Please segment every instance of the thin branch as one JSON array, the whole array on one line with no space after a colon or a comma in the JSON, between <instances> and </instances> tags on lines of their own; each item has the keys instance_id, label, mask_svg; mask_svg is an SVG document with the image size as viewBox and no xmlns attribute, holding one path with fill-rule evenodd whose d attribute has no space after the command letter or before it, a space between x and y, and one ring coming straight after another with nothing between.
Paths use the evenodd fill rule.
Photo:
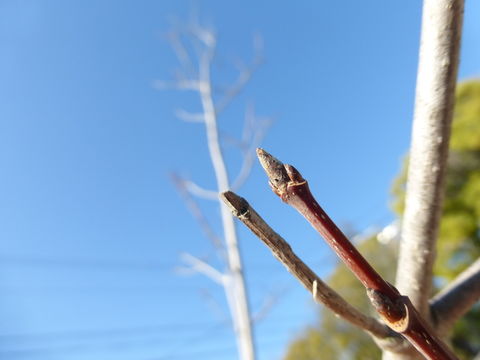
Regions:
<instances>
[{"instance_id":1,"label":"thin branch","mask_svg":"<svg viewBox=\"0 0 480 360\"><path fill-rule=\"evenodd\" d=\"M273 254L287 269L312 295L316 301L322 303L335 313L354 325L363 329L380 338L384 338L392 336L392 332L384 325L377 320L363 314L353 307L347 302L337 293L326 284L293 252L289 244L269 226L251 206L247 201L230 191L221 194L222 200L227 204L234 215L238 218L258 237L269 247Z\"/></svg>"},{"instance_id":2,"label":"thin branch","mask_svg":"<svg viewBox=\"0 0 480 360\"><path fill-rule=\"evenodd\" d=\"M186 190L188 190L191 194L204 199L211 200L218 200L218 192L206 189L205 189L194 182L189 180L183 180L183 184Z\"/></svg>"},{"instance_id":3,"label":"thin branch","mask_svg":"<svg viewBox=\"0 0 480 360\"><path fill-rule=\"evenodd\" d=\"M204 114L202 113L192 113L187 111L183 109L178 109L176 110L175 111L175 116L181 120L187 122L199 123L203 123L204 121Z\"/></svg>"},{"instance_id":4,"label":"thin branch","mask_svg":"<svg viewBox=\"0 0 480 360\"><path fill-rule=\"evenodd\" d=\"M239 189L245 182L249 176L254 163L256 151L255 150L260 144L263 140L268 129L272 121L265 121L264 123L259 125L253 132L250 143L249 147L244 151L242 165L240 170L236 178L233 182L231 188L235 191ZM251 112L247 110L246 117L246 122L254 120L248 118L254 118L253 110L252 108Z\"/></svg>"},{"instance_id":5,"label":"thin branch","mask_svg":"<svg viewBox=\"0 0 480 360\"><path fill-rule=\"evenodd\" d=\"M258 310L254 313L252 317L252 321L256 324L260 322L266 318L270 312L280 300L284 292L285 294L285 289L283 289L283 290L268 294L264 300L259 310Z\"/></svg>"},{"instance_id":6,"label":"thin branch","mask_svg":"<svg viewBox=\"0 0 480 360\"><path fill-rule=\"evenodd\" d=\"M172 31L167 34L167 39L170 43L173 50L176 55L178 60L182 67L192 78L198 76L195 73L194 67L189 53L186 48L181 39L181 31Z\"/></svg>"},{"instance_id":7,"label":"thin branch","mask_svg":"<svg viewBox=\"0 0 480 360\"><path fill-rule=\"evenodd\" d=\"M438 334L446 334L451 328L456 320L463 316L480 298L480 257L431 300L431 311Z\"/></svg>"},{"instance_id":8,"label":"thin branch","mask_svg":"<svg viewBox=\"0 0 480 360\"><path fill-rule=\"evenodd\" d=\"M221 239L216 233L213 228L208 221L206 217L196 202L191 195L189 191L187 191L185 180L181 178L176 174L171 174L171 179L174 184L180 195L183 199L187 207L197 221L200 227L204 233L206 237L210 240L220 258L224 260L225 258L225 250Z\"/></svg>"},{"instance_id":9,"label":"thin branch","mask_svg":"<svg viewBox=\"0 0 480 360\"><path fill-rule=\"evenodd\" d=\"M251 64L247 67L243 66L240 69L239 75L233 85L225 91L225 95L217 102L216 109L217 113L221 113L229 104L243 89L250 80L254 73L263 62L262 50L263 52L263 42L259 38L259 36L254 36L254 47L255 53L254 58Z\"/></svg>"},{"instance_id":10,"label":"thin branch","mask_svg":"<svg viewBox=\"0 0 480 360\"><path fill-rule=\"evenodd\" d=\"M217 113L221 113L230 103L244 88L251 78L254 72L259 66L261 62L259 61L253 63L251 67L245 70L240 73L236 82L230 88L226 90L225 95L217 102L216 109Z\"/></svg>"},{"instance_id":11,"label":"thin branch","mask_svg":"<svg viewBox=\"0 0 480 360\"><path fill-rule=\"evenodd\" d=\"M414 116L407 185L406 200L396 282L400 291L410 297L411 301L424 317L429 318L428 301L431 295L432 274L439 223L443 199L443 192L451 124L453 113L455 84L456 85L464 4L464 0L424 0L421 40Z\"/></svg>"},{"instance_id":12,"label":"thin branch","mask_svg":"<svg viewBox=\"0 0 480 360\"><path fill-rule=\"evenodd\" d=\"M202 42L205 47L210 49L214 49L216 45L216 36L213 30L208 29L204 26L200 25L198 22L193 24L193 21L189 27L189 30L192 35Z\"/></svg>"},{"instance_id":13,"label":"thin branch","mask_svg":"<svg viewBox=\"0 0 480 360\"><path fill-rule=\"evenodd\" d=\"M223 286L224 286L225 282L225 275L210 265L196 257L188 253L183 253L181 256L182 260L189 265L191 269L197 272L205 275L214 281Z\"/></svg>"},{"instance_id":14,"label":"thin branch","mask_svg":"<svg viewBox=\"0 0 480 360\"><path fill-rule=\"evenodd\" d=\"M199 81L195 80L181 80L169 82L169 81L158 80L153 82L153 87L159 90L173 89L180 90L184 90L199 91L202 85Z\"/></svg>"},{"instance_id":15,"label":"thin branch","mask_svg":"<svg viewBox=\"0 0 480 360\"><path fill-rule=\"evenodd\" d=\"M224 308L208 289L201 289L200 291L200 295L204 300L213 313L217 314L217 316L221 322L227 324L231 322L231 319L227 316L229 315L225 312Z\"/></svg>"},{"instance_id":16,"label":"thin branch","mask_svg":"<svg viewBox=\"0 0 480 360\"><path fill-rule=\"evenodd\" d=\"M421 317L407 297L401 295L395 287L384 280L373 268L351 243L320 206L311 193L307 182L293 166L284 164L262 149L258 149L257 154L269 178L272 189L282 200L293 207L305 217L310 223L323 237L350 270L366 288L368 296L373 306L387 325L393 330L402 334L425 358L433 360L448 360L457 359L444 343L438 338Z\"/></svg>"}]
</instances>

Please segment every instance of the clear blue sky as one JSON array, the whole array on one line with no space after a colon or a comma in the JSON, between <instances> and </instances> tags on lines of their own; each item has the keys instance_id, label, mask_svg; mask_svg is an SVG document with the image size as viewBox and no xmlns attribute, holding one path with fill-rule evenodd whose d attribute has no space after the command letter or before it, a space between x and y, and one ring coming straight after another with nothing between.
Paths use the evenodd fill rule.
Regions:
<instances>
[{"instance_id":1,"label":"clear blue sky","mask_svg":"<svg viewBox=\"0 0 480 360\"><path fill-rule=\"evenodd\" d=\"M413 104L421 10L420 1L389 2L323 1L282 2L274 1L201 1L201 7L188 1L126 1L0 0L0 355L1 359L84 360L236 359L232 334L224 320L225 301L220 289L202 276L182 277L173 271L183 250L199 256L211 255L211 248L169 181L168 173L175 170L207 187L214 186L202 126L180 122L172 115L179 105L194 110L197 103L192 96L172 91L157 91L151 84L156 80L170 78L177 62L162 34L169 29L171 17L186 19L192 4L199 8L202 18L216 27L223 62L236 56L249 60L253 33L259 32L264 37L266 61L247 88L221 119L221 129L232 132L239 128L246 101L254 101L258 114L274 116L275 122L262 145L282 160L295 164L305 175L327 211L341 224L350 224L359 231L388 223L393 218L388 209L389 187L408 148ZM280 302L256 328L260 360L279 359L288 344L306 324L315 322L316 311L306 291L295 283L258 240L239 227L253 309L258 309L268 292L282 292ZM321 275L328 274L336 260L320 239L294 211L283 205L270 191L258 165L241 192ZM480 4L472 0L467 3L460 75L461 79L480 75ZM213 221L218 221L216 204L201 203ZM221 312L210 306L212 298L220 304ZM236 159L231 148L227 159Z\"/></svg>"}]
</instances>

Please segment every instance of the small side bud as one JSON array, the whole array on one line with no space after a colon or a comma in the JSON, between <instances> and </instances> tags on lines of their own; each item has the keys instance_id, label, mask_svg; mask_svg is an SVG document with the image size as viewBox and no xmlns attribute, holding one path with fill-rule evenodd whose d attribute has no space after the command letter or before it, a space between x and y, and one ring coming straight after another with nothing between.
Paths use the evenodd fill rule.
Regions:
<instances>
[{"instance_id":1,"label":"small side bud","mask_svg":"<svg viewBox=\"0 0 480 360\"><path fill-rule=\"evenodd\" d=\"M408 308L404 301L404 297L401 296L397 299L391 299L380 291L373 289L367 289L367 294L373 306L388 326L393 330L400 333L407 329L409 321Z\"/></svg>"}]
</instances>

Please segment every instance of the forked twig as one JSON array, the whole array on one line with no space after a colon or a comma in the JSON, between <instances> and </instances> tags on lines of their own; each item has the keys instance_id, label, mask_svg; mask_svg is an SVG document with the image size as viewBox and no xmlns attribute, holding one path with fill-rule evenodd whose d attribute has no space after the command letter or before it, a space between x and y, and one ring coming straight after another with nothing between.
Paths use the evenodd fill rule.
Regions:
<instances>
[{"instance_id":1,"label":"forked twig","mask_svg":"<svg viewBox=\"0 0 480 360\"><path fill-rule=\"evenodd\" d=\"M257 154L261 163L267 174L271 188L283 201L292 206L304 216L310 223L324 238L346 265L365 287L370 301L385 323L393 330L402 334L426 359L444 360L458 359L445 344L438 338L421 317L410 301L408 297L401 295L395 287L387 282L378 274L329 217L317 202L311 193L307 182L293 166L284 164L262 149L257 149Z\"/></svg>"},{"instance_id":2,"label":"forked twig","mask_svg":"<svg viewBox=\"0 0 480 360\"><path fill-rule=\"evenodd\" d=\"M374 318L365 315L352 306L337 293L326 284L293 252L289 244L267 224L245 199L237 195L234 192L228 191L221 194L222 200L227 204L234 215L240 220L257 236L269 247L273 254L287 269L312 295L315 301L322 303L347 321L371 333L378 338L385 338L394 335L387 327Z\"/></svg>"}]
</instances>

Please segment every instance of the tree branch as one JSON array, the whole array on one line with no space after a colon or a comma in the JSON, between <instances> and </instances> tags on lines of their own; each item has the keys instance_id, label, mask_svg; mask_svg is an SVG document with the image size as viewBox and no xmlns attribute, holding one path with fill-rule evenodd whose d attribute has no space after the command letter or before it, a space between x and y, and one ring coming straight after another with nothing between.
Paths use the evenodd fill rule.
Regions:
<instances>
[{"instance_id":1,"label":"tree branch","mask_svg":"<svg viewBox=\"0 0 480 360\"><path fill-rule=\"evenodd\" d=\"M320 279L292 250L289 244L266 223L247 201L230 191L221 194L222 200L227 204L234 215L239 219L258 237L269 247L273 254L287 269L312 295L315 301L322 303L335 313L354 325L369 332L375 336L381 338L391 337L393 334L388 328L377 320L363 314L346 302L343 298Z\"/></svg>"},{"instance_id":2,"label":"tree branch","mask_svg":"<svg viewBox=\"0 0 480 360\"><path fill-rule=\"evenodd\" d=\"M197 203L192 197L189 191L187 190L185 180L179 177L177 174L173 173L171 176L172 181L174 184L180 195L183 199L187 207L197 221L205 236L209 239L216 250L219 257L223 260L225 260L225 249L221 239L216 233L208 221L206 217L200 208Z\"/></svg>"},{"instance_id":3,"label":"tree branch","mask_svg":"<svg viewBox=\"0 0 480 360\"><path fill-rule=\"evenodd\" d=\"M450 330L455 321L464 315L480 298L480 258L479 258L433 298L431 301L431 312L438 334L445 335Z\"/></svg>"},{"instance_id":4,"label":"tree branch","mask_svg":"<svg viewBox=\"0 0 480 360\"><path fill-rule=\"evenodd\" d=\"M178 109L176 110L175 111L175 116L181 120L186 122L199 123L203 123L204 121L204 117L203 113L192 113L187 111L183 109Z\"/></svg>"},{"instance_id":5,"label":"tree branch","mask_svg":"<svg viewBox=\"0 0 480 360\"><path fill-rule=\"evenodd\" d=\"M239 172L237 176L233 182L231 188L235 191L239 189L243 185L250 174L255 158L255 149L259 146L263 139L269 126L270 126L271 121L265 120L255 129L252 132L249 143L246 147L248 148L243 151L243 159L241 167ZM254 111L253 109L247 108L245 119L245 123L253 123L255 118ZM244 142L247 142L247 139L243 139Z\"/></svg>"},{"instance_id":6,"label":"tree branch","mask_svg":"<svg viewBox=\"0 0 480 360\"><path fill-rule=\"evenodd\" d=\"M370 301L385 323L393 330L401 334L424 356L428 359L437 360L448 360L457 359L444 343L438 338L423 320L412 304L408 297L401 295L395 287L384 280L350 242L320 206L311 193L307 182L293 166L284 164L262 149L257 149L257 155L269 178L272 189L282 200L293 207L305 217L310 223L322 236L346 265L365 287Z\"/></svg>"},{"instance_id":7,"label":"tree branch","mask_svg":"<svg viewBox=\"0 0 480 360\"><path fill-rule=\"evenodd\" d=\"M174 81L170 82L161 80L156 80L158 81L154 81L153 85L156 89L161 90L169 89L184 90L199 91L199 88L200 90L202 84L198 81L194 80L182 80Z\"/></svg>"},{"instance_id":8,"label":"tree branch","mask_svg":"<svg viewBox=\"0 0 480 360\"><path fill-rule=\"evenodd\" d=\"M205 127L208 149L214 172L218 191L210 191L202 188L190 181L182 181L182 190L186 196L193 194L197 196L219 202L225 243L222 253L228 269L223 276L222 282L232 317L239 355L242 360L255 360L256 354L248 297L243 271L243 267L234 220L227 208L218 198L218 192L223 191L230 189L229 175L220 142L220 136L218 128L218 114L241 90L248 81L257 65L256 58L251 68L240 69L239 77L232 87L227 90L223 99L216 106L212 90L213 86L210 72L216 49L216 34L210 29L201 25L196 21L192 21L185 31L171 33L168 37L182 68L177 75L176 81L170 82L156 81L155 86L162 89L171 87L182 90L193 90L199 94L202 109L202 113L192 113L182 110L176 110L176 116L185 121L203 123ZM213 239L211 228L206 226L201 213L195 203L192 208L207 235ZM196 266L205 273L218 280L218 276L205 264L195 262ZM249 162L247 158L244 163L240 172L240 181L244 181L243 176L249 173ZM198 69L194 69L193 62L198 63ZM184 43L182 36L185 36L188 43Z\"/></svg>"},{"instance_id":9,"label":"tree branch","mask_svg":"<svg viewBox=\"0 0 480 360\"><path fill-rule=\"evenodd\" d=\"M285 289L280 290L282 291L277 291L273 293L268 294L263 301L263 303L259 309L254 313L252 317L252 321L256 324L257 324L267 317L268 315L275 306L280 300L281 296L285 293Z\"/></svg>"},{"instance_id":10,"label":"tree branch","mask_svg":"<svg viewBox=\"0 0 480 360\"><path fill-rule=\"evenodd\" d=\"M170 43L173 50L178 60L182 67L192 79L196 76L194 68L193 63L190 56L181 39L181 31L171 31L166 34L167 39Z\"/></svg>"},{"instance_id":11,"label":"tree branch","mask_svg":"<svg viewBox=\"0 0 480 360\"><path fill-rule=\"evenodd\" d=\"M218 102L216 108L217 113L222 112L229 104L243 89L250 80L253 74L258 68L261 64L263 60L261 55L262 47L263 46L259 45L255 47L255 55L251 65L247 67L243 67L240 71L238 76L234 84L229 87L226 91L224 96ZM260 44L260 41L256 41L256 43Z\"/></svg>"},{"instance_id":12,"label":"tree branch","mask_svg":"<svg viewBox=\"0 0 480 360\"><path fill-rule=\"evenodd\" d=\"M424 0L421 41L419 60L415 106L407 185L406 200L396 282L399 290L409 296L413 304L425 318L429 317L428 301L431 295L432 271L435 255L435 244L437 237L443 198L443 190L454 101L454 92L456 84L464 3L464 0Z\"/></svg>"},{"instance_id":13,"label":"tree branch","mask_svg":"<svg viewBox=\"0 0 480 360\"><path fill-rule=\"evenodd\" d=\"M198 197L209 200L218 200L218 193L215 191L206 189L200 186L194 182L189 180L183 180L183 184L186 190L192 194Z\"/></svg>"},{"instance_id":14,"label":"tree branch","mask_svg":"<svg viewBox=\"0 0 480 360\"><path fill-rule=\"evenodd\" d=\"M225 275L205 262L194 256L188 253L181 254L182 260L190 266L192 270L196 271L205 275L214 281L223 286L225 285Z\"/></svg>"}]
</instances>

